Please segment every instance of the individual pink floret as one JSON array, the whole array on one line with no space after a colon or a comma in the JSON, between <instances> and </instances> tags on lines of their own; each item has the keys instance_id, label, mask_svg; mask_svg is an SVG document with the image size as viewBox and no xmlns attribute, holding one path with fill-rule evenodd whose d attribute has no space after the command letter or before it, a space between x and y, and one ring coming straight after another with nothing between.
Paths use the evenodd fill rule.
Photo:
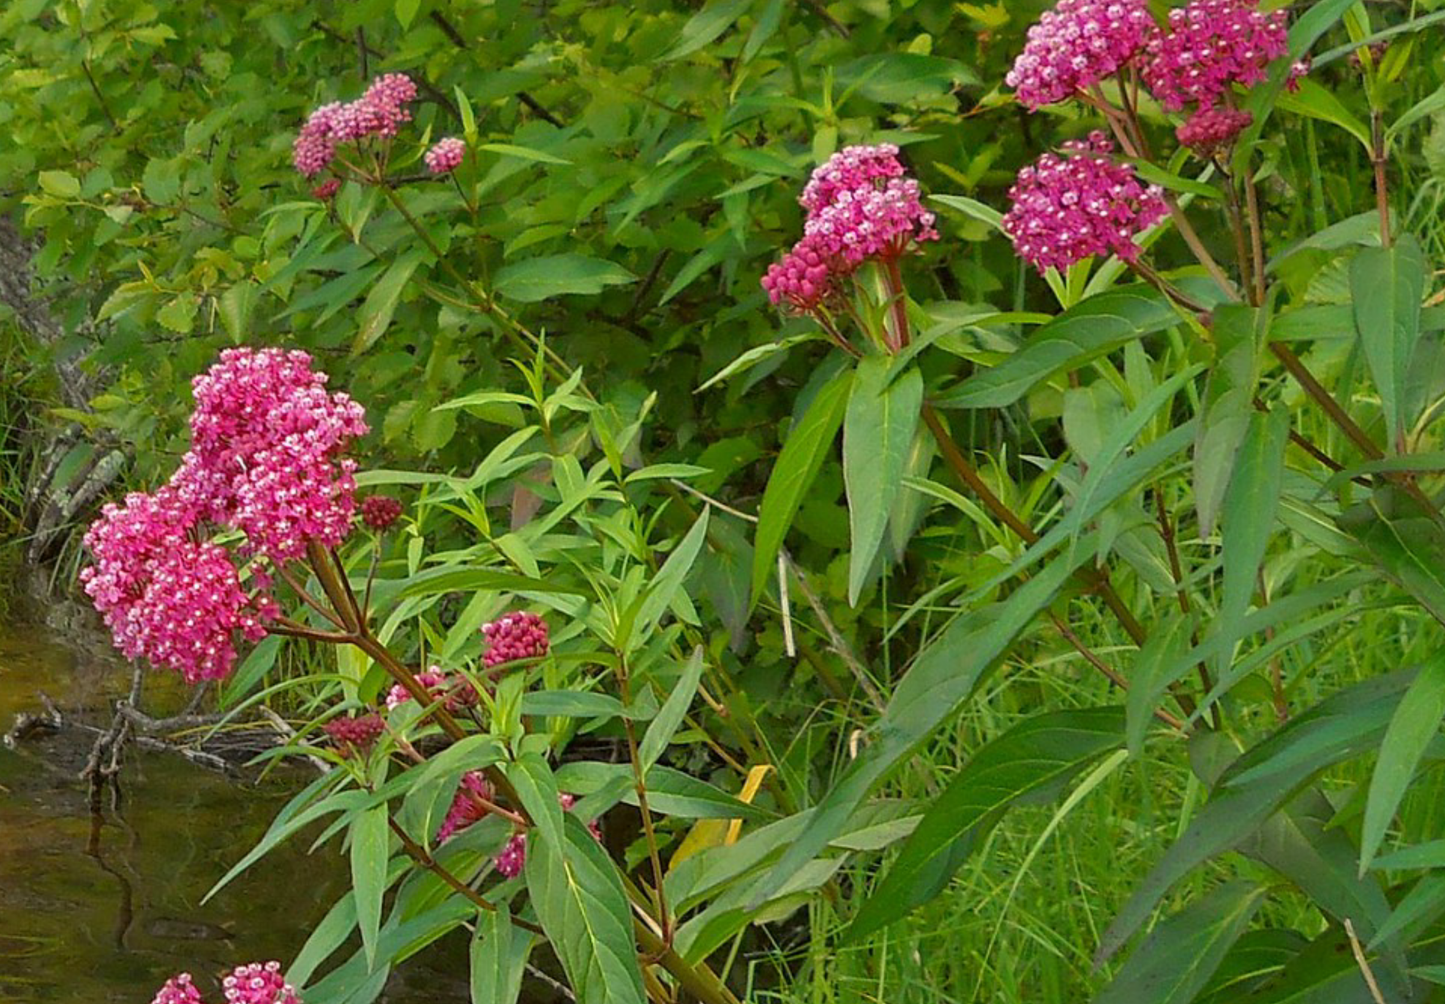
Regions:
<instances>
[{"instance_id":1,"label":"individual pink floret","mask_svg":"<svg viewBox=\"0 0 1445 1004\"><path fill-rule=\"evenodd\" d=\"M167 980L154 996L152 1004L203 1004L202 998L194 983L190 973L183 972Z\"/></svg>"},{"instance_id":2,"label":"individual pink floret","mask_svg":"<svg viewBox=\"0 0 1445 1004\"><path fill-rule=\"evenodd\" d=\"M1015 90L1019 102L1032 110L1068 99L1113 75L1142 49L1147 33L1156 27L1146 0L1062 0L1029 29L1025 48L1006 77L1006 84Z\"/></svg>"},{"instance_id":3,"label":"individual pink floret","mask_svg":"<svg viewBox=\"0 0 1445 1004\"><path fill-rule=\"evenodd\" d=\"M1171 9L1166 27L1152 30L1143 56L1142 77L1152 94L1167 110L1176 111L1193 104L1204 110L1213 107L1235 84L1246 88L1264 80L1268 64L1288 52L1287 11L1261 12L1254 0L1192 0L1185 7Z\"/></svg>"},{"instance_id":4,"label":"individual pink floret","mask_svg":"<svg viewBox=\"0 0 1445 1004\"><path fill-rule=\"evenodd\" d=\"M455 170L463 161L466 150L465 141L455 137L446 137L435 144L425 153L424 160L430 172L435 175L445 174Z\"/></svg>"},{"instance_id":5,"label":"individual pink floret","mask_svg":"<svg viewBox=\"0 0 1445 1004\"><path fill-rule=\"evenodd\" d=\"M1132 167L1112 160L1113 144L1097 131L1087 141L1066 143L1062 155L1050 153L1021 170L1009 194L1013 205L1002 223L1018 254L1042 272L1052 267L1062 270L1087 257L1114 254L1127 261L1135 260L1139 250L1134 238L1168 213L1160 187L1141 184Z\"/></svg>"},{"instance_id":6,"label":"individual pink floret","mask_svg":"<svg viewBox=\"0 0 1445 1004\"><path fill-rule=\"evenodd\" d=\"M490 668L512 661L543 656L549 651L549 629L547 623L538 615L527 612L516 611L483 625L482 631L488 646L483 659L484 665Z\"/></svg>"},{"instance_id":7,"label":"individual pink floret","mask_svg":"<svg viewBox=\"0 0 1445 1004\"><path fill-rule=\"evenodd\" d=\"M302 1004L296 990L284 979L279 962L270 961L265 963L252 963L236 967L222 982L224 997L229 1004Z\"/></svg>"}]
</instances>

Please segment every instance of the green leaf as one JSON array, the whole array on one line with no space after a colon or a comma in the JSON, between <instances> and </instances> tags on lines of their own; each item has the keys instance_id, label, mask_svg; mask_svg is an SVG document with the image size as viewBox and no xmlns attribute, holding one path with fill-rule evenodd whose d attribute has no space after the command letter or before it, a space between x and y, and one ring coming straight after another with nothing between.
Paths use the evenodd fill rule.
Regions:
<instances>
[{"instance_id":1,"label":"green leaf","mask_svg":"<svg viewBox=\"0 0 1445 1004\"><path fill-rule=\"evenodd\" d=\"M1425 512L1414 498L1392 484L1376 490L1370 499L1343 513L1337 520L1340 528L1362 543L1383 572L1408 592L1441 623L1445 625L1445 532L1432 514Z\"/></svg>"},{"instance_id":2,"label":"green leaf","mask_svg":"<svg viewBox=\"0 0 1445 1004\"><path fill-rule=\"evenodd\" d=\"M838 103L845 103L851 93L885 104L907 104L936 95L948 94L958 84L979 84L979 78L967 65L956 59L911 52L884 52L861 56L837 67L837 80L849 89Z\"/></svg>"},{"instance_id":3,"label":"green leaf","mask_svg":"<svg viewBox=\"0 0 1445 1004\"><path fill-rule=\"evenodd\" d=\"M641 644L666 611L673 605L706 540L711 508L705 506L688 533L671 553L651 581L641 599L637 616L634 643Z\"/></svg>"},{"instance_id":4,"label":"green leaf","mask_svg":"<svg viewBox=\"0 0 1445 1004\"><path fill-rule=\"evenodd\" d=\"M1191 646L1191 635L1196 626L1194 618L1176 613L1161 625L1156 622L1135 659L1132 670L1128 675L1129 687L1126 700L1127 722L1126 733L1128 747L1132 756L1139 756L1153 714L1173 681L1167 677L1167 672Z\"/></svg>"},{"instance_id":5,"label":"green leaf","mask_svg":"<svg viewBox=\"0 0 1445 1004\"><path fill-rule=\"evenodd\" d=\"M81 183L76 177L68 172L57 170L40 171L38 177L39 183L43 191L58 198L67 199L78 199L81 194Z\"/></svg>"},{"instance_id":6,"label":"green leaf","mask_svg":"<svg viewBox=\"0 0 1445 1004\"><path fill-rule=\"evenodd\" d=\"M1427 269L1422 248L1413 237L1406 234L1390 248L1368 248L1359 252L1351 262L1350 279L1356 324L1362 350L1380 395L1391 444L1399 443L1412 416L1405 414L1408 373L1420 336L1420 324Z\"/></svg>"},{"instance_id":7,"label":"green leaf","mask_svg":"<svg viewBox=\"0 0 1445 1004\"><path fill-rule=\"evenodd\" d=\"M1356 138L1368 152L1372 147L1370 128L1347 109L1343 103L1330 91L1312 79L1306 77L1297 81L1295 91L1281 94L1277 99L1276 108L1292 112L1337 125Z\"/></svg>"},{"instance_id":8,"label":"green leaf","mask_svg":"<svg viewBox=\"0 0 1445 1004\"><path fill-rule=\"evenodd\" d=\"M636 281L636 276L615 262L574 253L565 253L528 259L502 268L496 274L493 285L497 293L523 303L539 302L560 295L589 295L598 293L610 286L627 284Z\"/></svg>"},{"instance_id":9,"label":"green leaf","mask_svg":"<svg viewBox=\"0 0 1445 1004\"><path fill-rule=\"evenodd\" d=\"M218 302L220 316L227 333L235 343L244 342L250 335L250 322L259 294L259 286L249 281L242 281L234 284L221 296Z\"/></svg>"},{"instance_id":10,"label":"green leaf","mask_svg":"<svg viewBox=\"0 0 1445 1004\"><path fill-rule=\"evenodd\" d=\"M352 348L353 355L362 353L377 341L389 326L402 292L421 261L420 253L407 253L392 263L382 277L371 289L357 315L358 329Z\"/></svg>"},{"instance_id":11,"label":"green leaf","mask_svg":"<svg viewBox=\"0 0 1445 1004\"><path fill-rule=\"evenodd\" d=\"M953 860L941 875L938 866L958 840L986 819L1025 796L1064 783L1098 757L1121 744L1125 717L1120 708L1096 708L1040 714L1020 723L979 749L928 809L882 881L863 904L848 932L847 939L854 942L893 922L934 896L961 860Z\"/></svg>"},{"instance_id":12,"label":"green leaf","mask_svg":"<svg viewBox=\"0 0 1445 1004\"><path fill-rule=\"evenodd\" d=\"M848 596L850 605L856 605L886 531L890 511L904 475L904 468L920 416L923 399L923 378L917 368L911 368L890 383L890 358L872 355L860 362L848 401L843 429L843 465L850 520L851 547L849 561Z\"/></svg>"},{"instance_id":13,"label":"green leaf","mask_svg":"<svg viewBox=\"0 0 1445 1004\"><path fill-rule=\"evenodd\" d=\"M1089 298L1038 328L1019 349L994 368L982 371L943 395L935 404L948 408L999 408L1015 403L1038 384L1059 373L1073 370L1131 341L1181 322L1180 315L1167 299L1149 287L1138 285L1109 291Z\"/></svg>"},{"instance_id":14,"label":"green leaf","mask_svg":"<svg viewBox=\"0 0 1445 1004\"><path fill-rule=\"evenodd\" d=\"M685 23L677 40L662 56L658 57L660 61L676 60L696 52L714 41L727 31L752 4L753 0L710 0Z\"/></svg>"},{"instance_id":15,"label":"green leaf","mask_svg":"<svg viewBox=\"0 0 1445 1004\"><path fill-rule=\"evenodd\" d=\"M951 195L931 195L930 200L957 211L970 218L984 223L1002 233L1003 214L993 207L974 199L965 196Z\"/></svg>"},{"instance_id":16,"label":"green leaf","mask_svg":"<svg viewBox=\"0 0 1445 1004\"><path fill-rule=\"evenodd\" d=\"M291 799L273 819L266 833L202 898L202 905L258 860L308 824L330 813L347 811L366 799L365 793L352 790L327 793L325 797L320 797L323 791L340 783L342 778L332 772L318 778Z\"/></svg>"},{"instance_id":17,"label":"green leaf","mask_svg":"<svg viewBox=\"0 0 1445 1004\"><path fill-rule=\"evenodd\" d=\"M727 819L736 818L754 821L771 819L771 814L760 808L746 803L714 786L680 771L654 764L646 774L647 796L650 809L663 815L694 819ZM633 782L633 767L627 763L612 764L595 761L576 761L560 766L556 776L558 787L581 796L615 788L622 801L630 805L637 805L637 797Z\"/></svg>"},{"instance_id":18,"label":"green leaf","mask_svg":"<svg viewBox=\"0 0 1445 1004\"><path fill-rule=\"evenodd\" d=\"M390 834L388 806L384 802L373 806L357 816L352 826L350 859L352 881L359 927L368 965L374 968L383 897L387 884Z\"/></svg>"},{"instance_id":19,"label":"green leaf","mask_svg":"<svg viewBox=\"0 0 1445 1004\"><path fill-rule=\"evenodd\" d=\"M451 592L472 592L482 590L492 590L502 592L529 592L583 596L590 595L585 590L557 583L549 579L536 579L515 573L491 569L448 566L421 572L407 579L397 595L398 599L436 595Z\"/></svg>"},{"instance_id":20,"label":"green leaf","mask_svg":"<svg viewBox=\"0 0 1445 1004\"><path fill-rule=\"evenodd\" d=\"M1384 737L1369 787L1361 833L1360 874L1364 874L1379 847L1427 747L1438 732L1445 715L1445 649L1441 649L1428 660L1396 709Z\"/></svg>"},{"instance_id":21,"label":"green leaf","mask_svg":"<svg viewBox=\"0 0 1445 1004\"><path fill-rule=\"evenodd\" d=\"M858 756L819 803L805 831L795 840L769 874L775 887L822 851L844 828L873 785L958 709L974 690L982 676L1042 608L1050 602L1079 565L1093 555L1093 546L1078 546L1069 560L1055 560L1013 593L1006 601L960 615L921 652L900 683L873 732L873 742Z\"/></svg>"},{"instance_id":22,"label":"green leaf","mask_svg":"<svg viewBox=\"0 0 1445 1004\"><path fill-rule=\"evenodd\" d=\"M568 815L563 828L558 808L559 824L556 828L538 826L529 837L525 874L529 895L540 922L563 965L579 1004L644 1004L645 999L632 930L631 914L616 866L579 820Z\"/></svg>"},{"instance_id":23,"label":"green leaf","mask_svg":"<svg viewBox=\"0 0 1445 1004\"><path fill-rule=\"evenodd\" d=\"M696 388L694 393L699 393L737 374L746 370L779 352L783 352L800 343L812 340L813 336L804 334L792 336L778 341L755 347L744 352Z\"/></svg>"},{"instance_id":24,"label":"green leaf","mask_svg":"<svg viewBox=\"0 0 1445 1004\"><path fill-rule=\"evenodd\" d=\"M638 755L644 777L661 756L687 714L700 683L704 667L704 650L699 645L693 652L659 712L650 724L640 743Z\"/></svg>"},{"instance_id":25,"label":"green leaf","mask_svg":"<svg viewBox=\"0 0 1445 1004\"><path fill-rule=\"evenodd\" d=\"M394 11L401 28L405 30L409 28L420 8L421 0L395 0Z\"/></svg>"},{"instance_id":26,"label":"green leaf","mask_svg":"<svg viewBox=\"0 0 1445 1004\"><path fill-rule=\"evenodd\" d=\"M1208 982L1235 941L1239 939L1264 900L1266 891L1245 880L1226 884L1159 924L1140 947L1131 955L1112 982L1094 999L1096 1004L1188 1004Z\"/></svg>"},{"instance_id":27,"label":"green leaf","mask_svg":"<svg viewBox=\"0 0 1445 1004\"><path fill-rule=\"evenodd\" d=\"M1206 384L1202 412L1194 450L1194 490L1201 535L1207 537L1212 534L1233 470L1238 450L1250 425L1259 375L1259 352L1268 336L1261 328L1269 316L1259 309L1236 304L1225 304L1215 308L1213 327L1216 349L1215 362Z\"/></svg>"},{"instance_id":28,"label":"green leaf","mask_svg":"<svg viewBox=\"0 0 1445 1004\"><path fill-rule=\"evenodd\" d=\"M1223 637L1217 662L1220 673L1229 658L1256 590L1260 565L1263 560L1274 524L1283 480L1285 449L1288 443L1289 413L1282 407L1267 414L1253 413L1239 453L1224 500L1224 520L1222 600L1214 622L1218 627L1216 634Z\"/></svg>"},{"instance_id":29,"label":"green leaf","mask_svg":"<svg viewBox=\"0 0 1445 1004\"><path fill-rule=\"evenodd\" d=\"M528 692L522 696L521 711L526 715L588 718L599 717L612 718L622 717L625 712L624 706L616 698L600 693L562 690Z\"/></svg>"},{"instance_id":30,"label":"green leaf","mask_svg":"<svg viewBox=\"0 0 1445 1004\"><path fill-rule=\"evenodd\" d=\"M498 902L494 911L483 913L478 920L469 950L470 970L470 987L472 1004L514 1004L519 998L527 961L532 945L532 936L515 928L511 921L510 909L505 902Z\"/></svg>"},{"instance_id":31,"label":"green leaf","mask_svg":"<svg viewBox=\"0 0 1445 1004\"><path fill-rule=\"evenodd\" d=\"M535 162L559 165L571 165L572 161L566 159L544 151L512 144L496 143L487 143L476 146L478 150Z\"/></svg>"},{"instance_id":32,"label":"green leaf","mask_svg":"<svg viewBox=\"0 0 1445 1004\"><path fill-rule=\"evenodd\" d=\"M1380 929L1368 946L1372 951L1380 942L1402 935L1409 937L1424 928L1445 913L1445 874L1426 874L1420 878L1395 908L1389 919Z\"/></svg>"},{"instance_id":33,"label":"green leaf","mask_svg":"<svg viewBox=\"0 0 1445 1004\"><path fill-rule=\"evenodd\" d=\"M842 423L853 378L853 370L844 370L819 389L803 417L790 432L770 475L759 510L759 519L755 535L751 606L756 606L766 582L773 571L778 553L806 492L816 477Z\"/></svg>"}]
</instances>

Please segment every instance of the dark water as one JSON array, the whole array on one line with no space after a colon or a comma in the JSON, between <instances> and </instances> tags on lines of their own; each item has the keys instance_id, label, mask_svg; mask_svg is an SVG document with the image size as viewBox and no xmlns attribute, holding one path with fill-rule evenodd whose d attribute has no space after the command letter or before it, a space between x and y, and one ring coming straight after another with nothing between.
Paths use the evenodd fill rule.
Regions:
<instances>
[{"instance_id":1,"label":"dark water","mask_svg":"<svg viewBox=\"0 0 1445 1004\"><path fill-rule=\"evenodd\" d=\"M346 885L344 862L335 841L307 857L308 840L298 841L271 855L204 905L200 902L213 884L263 834L272 816L308 776L299 772L256 786L203 769L171 753L129 750L118 793L107 794L99 813L92 813L87 787L76 778L94 736L70 729L22 743L14 751L0 747L0 1001L10 1004L38 1002L147 1004L167 975L190 970L213 1000L214 977L238 963L276 958L287 964ZM56 643L54 629L16 619L0 620L0 733L9 728L17 711L39 711L38 692L48 692L68 717L95 723L128 684L129 672L96 644L84 649ZM465 1001L465 945L455 936L395 975L382 1000L400 1004Z\"/></svg>"}]
</instances>

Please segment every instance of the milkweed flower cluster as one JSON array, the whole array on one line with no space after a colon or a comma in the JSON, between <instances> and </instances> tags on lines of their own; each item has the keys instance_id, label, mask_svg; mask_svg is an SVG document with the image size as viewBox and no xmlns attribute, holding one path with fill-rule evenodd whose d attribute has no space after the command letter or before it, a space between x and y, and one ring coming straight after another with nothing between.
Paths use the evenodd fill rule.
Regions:
<instances>
[{"instance_id":1,"label":"milkweed flower cluster","mask_svg":"<svg viewBox=\"0 0 1445 1004\"><path fill-rule=\"evenodd\" d=\"M437 175L449 173L455 170L462 162L465 156L466 146L464 141L455 137L448 137L439 141L430 148L424 156L424 161L430 172Z\"/></svg>"},{"instance_id":2,"label":"milkweed flower cluster","mask_svg":"<svg viewBox=\"0 0 1445 1004\"><path fill-rule=\"evenodd\" d=\"M412 119L407 105L417 97L416 84L404 74L391 73L375 78L362 97L348 103L334 102L315 108L293 142L293 164L304 177L313 177L326 169L335 158L337 145L346 142L357 142L373 136L388 139L396 135L400 124Z\"/></svg>"},{"instance_id":3,"label":"milkweed flower cluster","mask_svg":"<svg viewBox=\"0 0 1445 1004\"><path fill-rule=\"evenodd\" d=\"M1141 75L1153 95L1167 110L1178 111L1192 104L1202 109L1212 108L1233 85L1249 87L1265 79L1268 63L1288 53L1287 12L1283 9L1267 13L1260 11L1255 0L1193 0L1185 6L1170 11L1167 28L1155 30L1146 43Z\"/></svg>"},{"instance_id":4,"label":"milkweed flower cluster","mask_svg":"<svg viewBox=\"0 0 1445 1004\"><path fill-rule=\"evenodd\" d=\"M167 485L150 494L132 493L122 505L108 504L84 539L93 559L80 578L122 653L180 673L189 683L225 678L235 666L237 637L255 642L266 635L265 623L279 615L276 603L263 592L247 592L232 553L209 538L216 526L244 531L243 555L261 555L277 565L301 555L311 541L330 546L340 543L348 531L354 507L354 462L341 456L352 440L367 431L362 408L346 395L326 392L327 375L313 371L307 353L231 348L209 371L192 381L196 405L191 421L191 447ZM254 572L250 583L263 590L270 582L263 572Z\"/></svg>"},{"instance_id":5,"label":"milkweed flower cluster","mask_svg":"<svg viewBox=\"0 0 1445 1004\"><path fill-rule=\"evenodd\" d=\"M761 283L774 305L785 305L798 312L810 312L839 292L839 281L854 273L866 260L895 260L916 243L938 239L934 214L923 208L918 181L907 177L895 144L881 144L873 146L850 146L838 152L814 172L798 201L808 211L802 239L765 273Z\"/></svg>"},{"instance_id":6,"label":"milkweed flower cluster","mask_svg":"<svg viewBox=\"0 0 1445 1004\"><path fill-rule=\"evenodd\" d=\"M480 771L468 771L461 779L445 818L436 835L436 843L441 843L484 818L490 811L481 804L495 800L492 786Z\"/></svg>"},{"instance_id":7,"label":"milkweed flower cluster","mask_svg":"<svg viewBox=\"0 0 1445 1004\"><path fill-rule=\"evenodd\" d=\"M526 833L515 833L494 860L494 866L500 875L508 879L514 878L521 874L526 862ZM563 792L558 795L559 803L565 811L570 811L577 801L574 795ZM587 824L588 830L596 840L601 841L602 837L600 825L595 819Z\"/></svg>"},{"instance_id":8,"label":"milkweed flower cluster","mask_svg":"<svg viewBox=\"0 0 1445 1004\"><path fill-rule=\"evenodd\" d=\"M1052 267L1060 270L1091 256L1113 254L1131 262L1140 252L1133 239L1168 212L1160 187L1141 184L1132 167L1112 160L1113 144L1100 132L1094 132L1088 139L1064 144L1062 155L1050 153L1021 170L1009 195L1012 205L1002 224L1019 254L1042 272Z\"/></svg>"},{"instance_id":9,"label":"milkweed flower cluster","mask_svg":"<svg viewBox=\"0 0 1445 1004\"><path fill-rule=\"evenodd\" d=\"M1180 144L1191 149L1203 157L1208 157L1229 146L1239 134L1253 123L1253 116L1250 112L1221 106L1217 106L1196 112L1189 120L1177 128L1176 136Z\"/></svg>"},{"instance_id":10,"label":"milkweed flower cluster","mask_svg":"<svg viewBox=\"0 0 1445 1004\"><path fill-rule=\"evenodd\" d=\"M359 514L363 523L369 528L378 532L388 529L402 514L404 508L399 500L386 496L368 496L359 503Z\"/></svg>"},{"instance_id":11,"label":"milkweed flower cluster","mask_svg":"<svg viewBox=\"0 0 1445 1004\"><path fill-rule=\"evenodd\" d=\"M423 672L416 674L416 679L432 700L444 697L446 710L454 712L478 704L479 697L473 685L459 674L454 677L449 676L438 666L433 665ZM399 682L391 687L385 701L387 709L391 710L412 699L412 693Z\"/></svg>"},{"instance_id":12,"label":"milkweed flower cluster","mask_svg":"<svg viewBox=\"0 0 1445 1004\"><path fill-rule=\"evenodd\" d=\"M482 632L488 647L483 659L484 665L490 669L511 661L545 656L549 649L549 626L539 615L528 612L516 611L483 625Z\"/></svg>"},{"instance_id":13,"label":"milkweed flower cluster","mask_svg":"<svg viewBox=\"0 0 1445 1004\"><path fill-rule=\"evenodd\" d=\"M294 987L284 979L279 962L271 961L264 963L252 963L236 967L222 982L224 999L230 1004L302 1004ZM152 1004L205 1004L189 973L181 973L168 980L153 998Z\"/></svg>"},{"instance_id":14,"label":"milkweed flower cluster","mask_svg":"<svg viewBox=\"0 0 1445 1004\"><path fill-rule=\"evenodd\" d=\"M335 719L323 725L323 730L344 754L352 752L364 752L371 747L384 730L385 724L379 715L372 713L361 716L351 716Z\"/></svg>"},{"instance_id":15,"label":"milkweed flower cluster","mask_svg":"<svg viewBox=\"0 0 1445 1004\"><path fill-rule=\"evenodd\" d=\"M1032 110L1063 101L1113 75L1142 48L1148 35L1156 27L1146 0L1062 0L1029 29L1026 46L1005 78L1007 85L1015 90L1019 101Z\"/></svg>"}]
</instances>

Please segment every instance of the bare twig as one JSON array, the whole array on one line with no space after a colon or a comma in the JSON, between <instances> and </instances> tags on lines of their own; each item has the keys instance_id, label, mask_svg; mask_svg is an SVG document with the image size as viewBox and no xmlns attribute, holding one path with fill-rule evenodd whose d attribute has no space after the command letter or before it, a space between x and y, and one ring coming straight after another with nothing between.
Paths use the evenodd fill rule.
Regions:
<instances>
[{"instance_id":1,"label":"bare twig","mask_svg":"<svg viewBox=\"0 0 1445 1004\"><path fill-rule=\"evenodd\" d=\"M882 711L886 705L886 701L871 679L865 667L848 642L837 628L821 600L811 587L803 571L785 550L780 552L780 561L790 569L801 593L821 624L828 639L830 647L845 663L859 685L876 709Z\"/></svg>"},{"instance_id":2,"label":"bare twig","mask_svg":"<svg viewBox=\"0 0 1445 1004\"><path fill-rule=\"evenodd\" d=\"M1357 936L1351 918L1345 918L1344 925L1347 936L1350 943L1352 952L1375 1004L1387 1004L1387 1003L1365 955L1364 950Z\"/></svg>"}]
</instances>

